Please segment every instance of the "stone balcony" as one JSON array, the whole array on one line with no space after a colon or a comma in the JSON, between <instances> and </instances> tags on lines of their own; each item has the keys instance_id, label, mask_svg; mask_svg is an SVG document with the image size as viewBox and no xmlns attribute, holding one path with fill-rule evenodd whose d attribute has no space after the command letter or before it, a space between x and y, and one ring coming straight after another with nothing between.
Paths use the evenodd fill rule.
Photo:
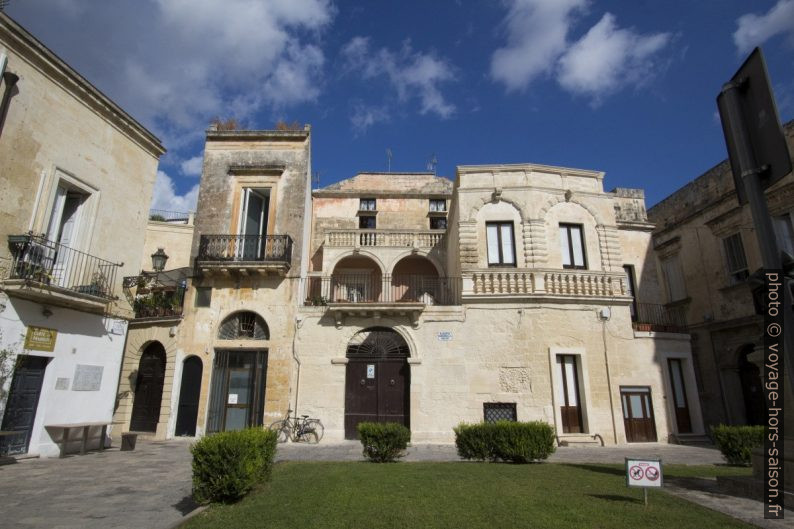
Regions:
<instances>
[{"instance_id":1,"label":"stone balcony","mask_svg":"<svg viewBox=\"0 0 794 529\"><path fill-rule=\"evenodd\" d=\"M273 272L283 277L289 271L291 264L292 249L293 241L289 235L219 235L201 235L196 263L197 270L206 275L217 273L223 275L235 274L242 275L256 274L265 275Z\"/></svg>"},{"instance_id":2,"label":"stone balcony","mask_svg":"<svg viewBox=\"0 0 794 529\"><path fill-rule=\"evenodd\" d=\"M572 303L587 302L629 304L632 298L627 294L626 275L622 272L593 271L585 270L534 269L499 269L489 268L464 271L462 279L462 298L463 302L489 299L507 301L514 299L533 299Z\"/></svg>"},{"instance_id":3,"label":"stone balcony","mask_svg":"<svg viewBox=\"0 0 794 529\"><path fill-rule=\"evenodd\" d=\"M350 248L373 247L404 248L422 248L429 249L442 245L446 234L446 230L398 230L376 229L341 229L339 230L330 230L325 233L325 246L331 248Z\"/></svg>"}]
</instances>

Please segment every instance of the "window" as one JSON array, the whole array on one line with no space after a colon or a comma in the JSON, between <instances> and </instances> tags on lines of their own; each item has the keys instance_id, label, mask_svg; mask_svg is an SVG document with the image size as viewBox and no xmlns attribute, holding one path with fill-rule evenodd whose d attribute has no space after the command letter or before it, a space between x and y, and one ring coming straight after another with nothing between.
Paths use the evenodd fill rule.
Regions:
<instances>
[{"instance_id":1,"label":"window","mask_svg":"<svg viewBox=\"0 0 794 529\"><path fill-rule=\"evenodd\" d=\"M365 215L367 216L359 216L359 229L376 229L376 216Z\"/></svg>"},{"instance_id":2,"label":"window","mask_svg":"<svg viewBox=\"0 0 794 529\"><path fill-rule=\"evenodd\" d=\"M561 252L563 268L583 269L587 268L582 225L570 224L559 224Z\"/></svg>"},{"instance_id":3,"label":"window","mask_svg":"<svg viewBox=\"0 0 794 529\"><path fill-rule=\"evenodd\" d=\"M789 255L794 256L794 227L792 224L792 217L790 213L779 216L773 218L773 226L777 238L779 249L788 253Z\"/></svg>"},{"instance_id":4,"label":"window","mask_svg":"<svg viewBox=\"0 0 794 529\"><path fill-rule=\"evenodd\" d=\"M211 303L212 287L196 287L195 307L210 307Z\"/></svg>"},{"instance_id":5,"label":"window","mask_svg":"<svg viewBox=\"0 0 794 529\"><path fill-rule=\"evenodd\" d=\"M637 317L637 303L635 291L636 291L635 274L633 265L624 265L623 268L627 276L627 294L632 297L632 303L630 306L630 312L632 321L636 321Z\"/></svg>"},{"instance_id":6,"label":"window","mask_svg":"<svg viewBox=\"0 0 794 529\"><path fill-rule=\"evenodd\" d=\"M687 297L683 275L680 264L678 255L676 254L661 261L661 266L665 282L667 287L668 301L672 302L684 299Z\"/></svg>"},{"instance_id":7,"label":"window","mask_svg":"<svg viewBox=\"0 0 794 529\"><path fill-rule=\"evenodd\" d=\"M484 417L484 422L510 421L514 422L517 421L516 407L516 403L483 403Z\"/></svg>"},{"instance_id":8,"label":"window","mask_svg":"<svg viewBox=\"0 0 794 529\"><path fill-rule=\"evenodd\" d=\"M723 239L723 245L725 252L728 272L733 282L739 282L748 278L749 274L746 259L740 234L737 233Z\"/></svg>"},{"instance_id":9,"label":"window","mask_svg":"<svg viewBox=\"0 0 794 529\"><path fill-rule=\"evenodd\" d=\"M269 340L269 330L264 320L259 316L252 312L238 312L226 318L219 327L218 339L244 339Z\"/></svg>"},{"instance_id":10,"label":"window","mask_svg":"<svg viewBox=\"0 0 794 529\"><path fill-rule=\"evenodd\" d=\"M429 199L429 212L446 212L446 199Z\"/></svg>"},{"instance_id":11,"label":"window","mask_svg":"<svg viewBox=\"0 0 794 529\"><path fill-rule=\"evenodd\" d=\"M430 229L447 229L447 219L444 217L430 217Z\"/></svg>"},{"instance_id":12,"label":"window","mask_svg":"<svg viewBox=\"0 0 794 529\"><path fill-rule=\"evenodd\" d=\"M376 199L372 198L373 199L367 198L361 198L360 201L359 211L376 211Z\"/></svg>"},{"instance_id":13,"label":"window","mask_svg":"<svg viewBox=\"0 0 794 529\"><path fill-rule=\"evenodd\" d=\"M513 230L513 222L486 222L487 250L488 266L516 266Z\"/></svg>"}]
</instances>

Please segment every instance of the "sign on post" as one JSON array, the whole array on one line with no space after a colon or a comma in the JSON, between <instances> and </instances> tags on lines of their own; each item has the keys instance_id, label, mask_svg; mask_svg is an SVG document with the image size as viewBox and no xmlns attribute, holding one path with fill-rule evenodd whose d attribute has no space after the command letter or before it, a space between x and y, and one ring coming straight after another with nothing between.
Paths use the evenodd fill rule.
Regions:
<instances>
[{"instance_id":1,"label":"sign on post","mask_svg":"<svg viewBox=\"0 0 794 529\"><path fill-rule=\"evenodd\" d=\"M644 494L644 503L647 508L647 489L651 487L662 487L663 478L662 477L662 464L660 459L634 459L626 458L626 482L628 487L639 487L643 488Z\"/></svg>"}]
</instances>

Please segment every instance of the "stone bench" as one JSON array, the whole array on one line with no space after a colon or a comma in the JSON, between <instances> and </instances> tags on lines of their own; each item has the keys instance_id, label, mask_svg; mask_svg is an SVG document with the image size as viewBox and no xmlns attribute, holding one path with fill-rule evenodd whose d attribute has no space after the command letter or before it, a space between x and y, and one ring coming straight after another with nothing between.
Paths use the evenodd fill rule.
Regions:
<instances>
[{"instance_id":1,"label":"stone bench","mask_svg":"<svg viewBox=\"0 0 794 529\"><path fill-rule=\"evenodd\" d=\"M60 440L55 441L60 447L60 458L65 457L67 450L67 444L71 441L70 436L71 431L82 429L82 433L80 453L83 456L86 452L90 429L93 427L101 427L101 435L99 441L99 450L103 451L105 447L105 442L107 430L110 422L84 422L80 423L58 424L45 425L46 429L62 429L62 435Z\"/></svg>"}]
</instances>

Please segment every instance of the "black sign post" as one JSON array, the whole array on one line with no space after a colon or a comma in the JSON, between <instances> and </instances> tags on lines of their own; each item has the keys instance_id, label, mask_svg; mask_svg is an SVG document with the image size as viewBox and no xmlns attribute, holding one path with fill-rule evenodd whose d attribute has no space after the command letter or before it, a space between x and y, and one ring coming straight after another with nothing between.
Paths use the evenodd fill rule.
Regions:
<instances>
[{"instance_id":1,"label":"black sign post","mask_svg":"<svg viewBox=\"0 0 794 529\"><path fill-rule=\"evenodd\" d=\"M765 63L760 49L756 48L728 83L723 86L717 100L737 193L740 204L749 203L763 264L763 296L760 303L764 316L764 382L767 410L767 420L763 450L765 494L765 518L783 518L782 496L785 460L783 449L788 442L784 430L784 416L790 416L792 410L784 410L783 403L787 385L790 392L794 378L794 328L792 306L791 280L784 269L784 259L778 245L763 190L791 172L791 161L771 90ZM784 375L787 371L788 384L784 383Z\"/></svg>"}]
</instances>

